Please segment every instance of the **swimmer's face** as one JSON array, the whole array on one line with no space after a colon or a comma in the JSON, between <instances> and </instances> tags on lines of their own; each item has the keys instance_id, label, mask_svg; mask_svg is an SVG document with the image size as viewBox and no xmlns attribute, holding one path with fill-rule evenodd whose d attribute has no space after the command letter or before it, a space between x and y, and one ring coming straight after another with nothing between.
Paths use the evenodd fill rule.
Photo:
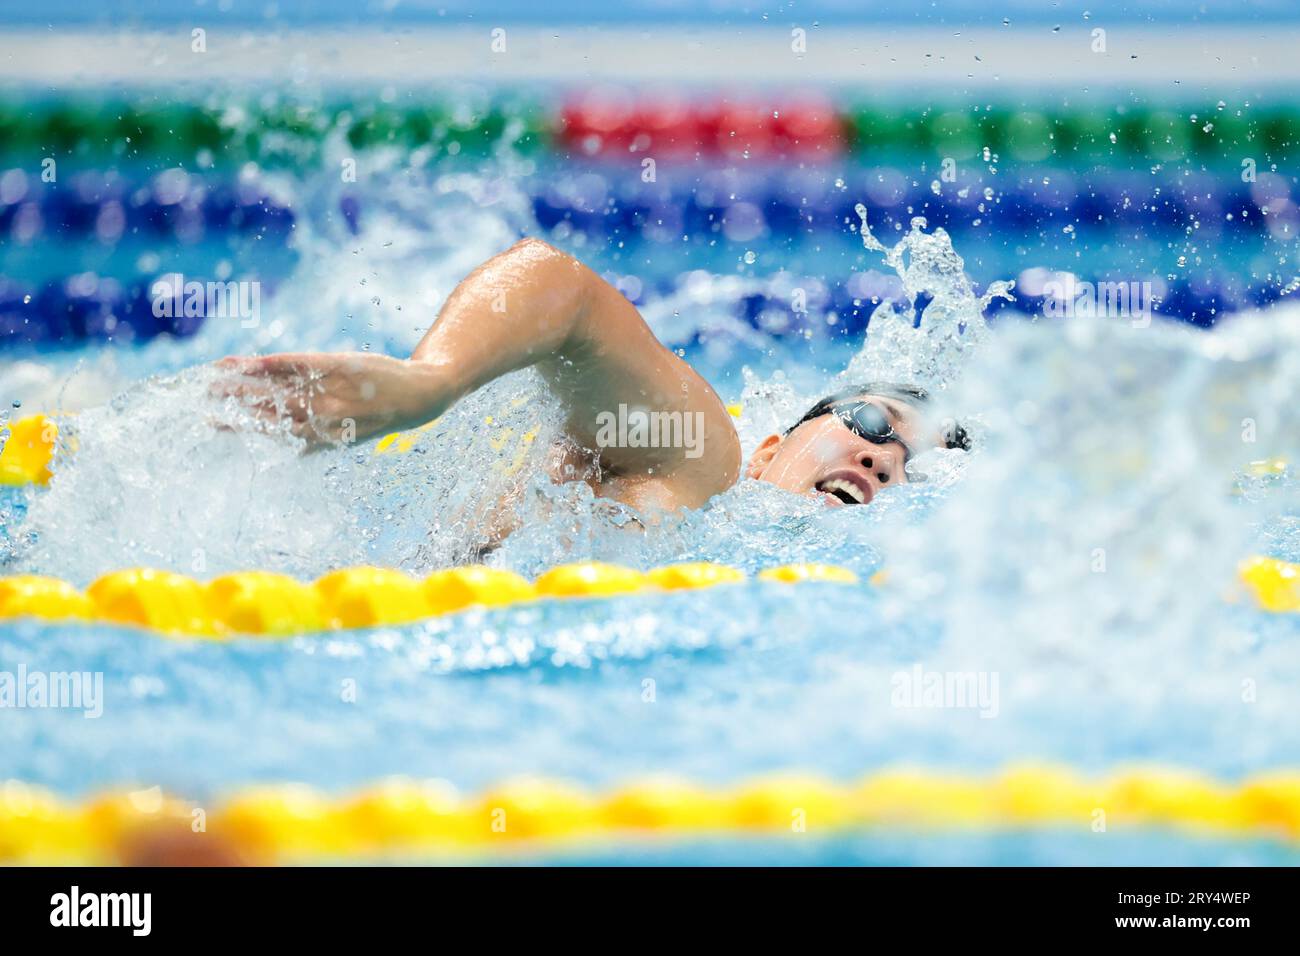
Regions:
<instances>
[{"instance_id":1,"label":"swimmer's face","mask_svg":"<svg viewBox=\"0 0 1300 956\"><path fill-rule=\"evenodd\" d=\"M905 462L929 447L944 447L943 438L914 407L896 399L873 395L863 395L835 406L852 408L861 401L872 406L865 417L882 416L895 436L879 444L855 434L840 415L828 413L800 424L785 436L771 435L757 449L749 462L747 474L752 478L773 483L783 489L823 500L827 505L869 504L880 491L906 483Z\"/></svg>"}]
</instances>

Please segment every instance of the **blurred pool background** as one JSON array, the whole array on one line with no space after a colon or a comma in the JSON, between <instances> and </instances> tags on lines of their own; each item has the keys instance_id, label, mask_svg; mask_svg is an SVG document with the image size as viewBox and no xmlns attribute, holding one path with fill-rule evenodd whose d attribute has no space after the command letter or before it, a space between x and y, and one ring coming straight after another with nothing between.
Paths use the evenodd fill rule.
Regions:
<instances>
[{"instance_id":1,"label":"blurred pool background","mask_svg":"<svg viewBox=\"0 0 1300 956\"><path fill-rule=\"evenodd\" d=\"M745 585L701 594L472 612L426 624L283 643L188 645L114 628L4 622L3 661L105 673L105 715L7 711L0 720L0 774L78 796L109 787L156 786L202 800L258 781L301 781L340 793L389 774L444 778L469 791L527 772L603 787L655 771L721 786L776 769L801 768L843 779L899 763L972 773L1040 759L1098 772L1133 761L1178 765L1229 779L1298 763L1296 618L1224 602L1236 562L1252 552L1300 560L1300 515L1292 473L1251 470L1252 460L1295 456L1300 440L1295 311L1300 133L1294 15L1284 4L1242 10L1214 2L1192 15L1157 3L1061 8L948 4L942 17L893 3L865 22L835 3L769 16L642 3L595 23L579 5L560 4L539 24L522 3L494 11L281 3L273 8L137 3L109 18L58 1L31 12L6 3L0 88L0 395L9 416L59 411L77 444L47 489L0 489L0 569L57 575L82 586L111 569L145 564L202 576L258 566L310 577L355 562L425 571L472 558L479 540L464 510L523 482L525 527L490 560L529 573L588 556L643 567L674 560L718 560L746 568L815 559L893 575L891 589ZM358 348L405 355L468 270L523 235L540 236L591 264L642 309L654 328L742 411L745 448L792 419L844 369L905 372L916 353L874 353L868 323L882 306L950 334L979 318L952 278L964 268L978 294L1000 279L1016 285L987 309L994 335L976 356L955 355L934 378L988 438L981 461L936 461L935 478L860 512L830 514L750 482L668 530L629 537L621 509L528 483L483 416L521 433L549 414L527 375L476 396L400 462L360 449L302 459L282 442L212 434L202 363L228 353ZM664 848L664 862L1296 862L1295 845L1148 834L1094 837L1082 832L945 839L917 834ZM890 681L914 667L1001 676L998 715L893 706ZM1066 281L1145 284L1154 297L1151 328L1124 317L1073 333L1051 310L1050 291ZM156 316L153 284L180 273L186 280L256 283L262 302L255 324L225 315ZM862 246L856 204L887 246L905 237L915 216L950 235L906 277ZM356 705L338 700L345 679L365 689Z\"/></svg>"}]
</instances>

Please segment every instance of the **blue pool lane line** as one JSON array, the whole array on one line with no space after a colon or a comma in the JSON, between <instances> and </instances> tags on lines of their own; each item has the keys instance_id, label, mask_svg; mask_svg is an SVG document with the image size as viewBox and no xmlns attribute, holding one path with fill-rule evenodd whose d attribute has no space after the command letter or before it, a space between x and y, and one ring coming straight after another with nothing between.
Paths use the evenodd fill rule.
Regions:
<instances>
[{"instance_id":1,"label":"blue pool lane line","mask_svg":"<svg viewBox=\"0 0 1300 956\"><path fill-rule=\"evenodd\" d=\"M820 231L839 232L856 221L853 204L862 201L884 218L924 215L929 223L959 233L981 224L1022 230L1072 223L1080 230L1180 230L1192 224L1202 233L1256 233L1296 226L1298 215L1288 180L1268 173L1249 184L1234 176L1149 174L1103 171L1080 174L1058 169L1029 167L1000 174L963 173L953 182L939 182L939 171L882 166L832 170L698 168L648 184L618 169L562 167L519 183L528 192L539 226L549 230L562 223L588 234L651 238L720 231L727 216L757 214L766 233L780 237ZM132 182L116 171L81 171L63 181L44 184L34 172L15 168L0 171L5 187L0 200L0 233L28 241L41 236L100 238L107 243L124 234L188 237L227 232L283 240L293 231L294 211L256 184L169 169L143 182ZM340 214L355 229L364 213L364 199L349 192L339 200Z\"/></svg>"}]
</instances>

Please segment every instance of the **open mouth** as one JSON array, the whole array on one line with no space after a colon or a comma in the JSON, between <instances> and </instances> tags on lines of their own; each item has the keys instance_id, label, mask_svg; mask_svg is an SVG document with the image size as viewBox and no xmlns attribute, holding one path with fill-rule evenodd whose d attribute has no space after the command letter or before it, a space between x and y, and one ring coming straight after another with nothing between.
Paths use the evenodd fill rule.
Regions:
<instances>
[{"instance_id":1,"label":"open mouth","mask_svg":"<svg viewBox=\"0 0 1300 956\"><path fill-rule=\"evenodd\" d=\"M818 491L838 499L842 503L848 505L860 505L865 504L870 500L871 494L869 489L854 481L844 478L832 478L819 483L815 486Z\"/></svg>"}]
</instances>

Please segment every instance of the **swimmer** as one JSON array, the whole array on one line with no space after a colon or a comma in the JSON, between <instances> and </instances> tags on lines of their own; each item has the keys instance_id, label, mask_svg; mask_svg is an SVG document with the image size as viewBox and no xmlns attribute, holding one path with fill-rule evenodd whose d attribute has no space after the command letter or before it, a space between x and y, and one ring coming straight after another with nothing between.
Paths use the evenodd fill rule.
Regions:
<instances>
[{"instance_id":1,"label":"swimmer","mask_svg":"<svg viewBox=\"0 0 1300 956\"><path fill-rule=\"evenodd\" d=\"M733 419L713 389L688 364L658 341L638 311L621 293L580 262L538 239L525 239L480 266L454 289L431 328L407 360L369 353L301 353L224 359L218 364L244 377L226 386L226 393L240 395L264 419L287 415L292 431L313 446L340 441L346 423L358 440L423 424L441 415L458 400L505 373L535 367L558 398L566 415L565 441L546 465L552 481L585 480L597 495L621 501L643 513L699 507L744 476L837 506L870 504L880 492L906 483L908 459L931 447L969 447L961 426L936 427L926 416L927 393L910 385L865 384L822 399L783 434L767 435L744 466ZM681 447L622 447L633 443L601 441L601 425L623 407L680 416L701 425L688 450ZM291 396L277 411L276 394Z\"/></svg>"}]
</instances>

